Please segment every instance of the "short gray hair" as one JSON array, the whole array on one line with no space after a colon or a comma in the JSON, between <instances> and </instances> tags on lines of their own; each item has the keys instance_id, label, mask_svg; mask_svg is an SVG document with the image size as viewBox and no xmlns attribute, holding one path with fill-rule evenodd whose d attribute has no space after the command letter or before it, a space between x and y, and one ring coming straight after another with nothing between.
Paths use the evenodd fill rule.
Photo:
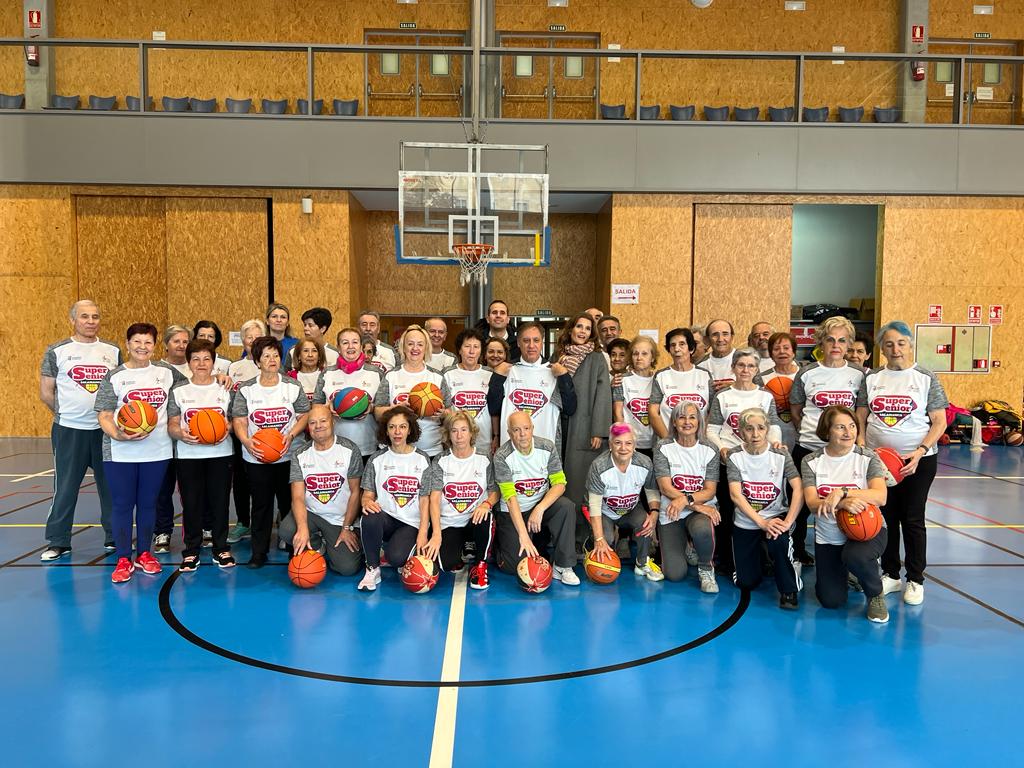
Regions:
<instances>
[{"instance_id":1,"label":"short gray hair","mask_svg":"<svg viewBox=\"0 0 1024 768\"><path fill-rule=\"evenodd\" d=\"M705 428L703 411L699 405L689 400L681 400L673 407L670 416L670 423L668 426L669 437L674 440L678 438L678 431L676 426L676 422L684 413L689 406L696 410L698 421L698 429L697 433L698 437L704 433Z\"/></svg>"},{"instance_id":2,"label":"short gray hair","mask_svg":"<svg viewBox=\"0 0 1024 768\"><path fill-rule=\"evenodd\" d=\"M751 418L758 417L762 419L767 427L769 424L768 416L762 408L758 407L752 407L744 410L740 413L738 425L741 429L746 426Z\"/></svg>"},{"instance_id":3,"label":"short gray hair","mask_svg":"<svg viewBox=\"0 0 1024 768\"><path fill-rule=\"evenodd\" d=\"M191 341L193 337L192 331L183 325L174 324L167 326L163 334L163 341L165 345L176 335L183 332L187 334L189 340Z\"/></svg>"},{"instance_id":4,"label":"short gray hair","mask_svg":"<svg viewBox=\"0 0 1024 768\"><path fill-rule=\"evenodd\" d=\"M69 317L73 322L76 318L79 307L86 306L93 306L99 309L99 308L95 301L88 299L80 299L72 305L69 311Z\"/></svg>"},{"instance_id":5,"label":"short gray hair","mask_svg":"<svg viewBox=\"0 0 1024 768\"><path fill-rule=\"evenodd\" d=\"M913 341L914 336L909 326L906 322L899 320L891 321L880 327L875 340L877 345L881 345L885 332L893 331Z\"/></svg>"},{"instance_id":6,"label":"short gray hair","mask_svg":"<svg viewBox=\"0 0 1024 768\"><path fill-rule=\"evenodd\" d=\"M755 363L759 363L761 359L760 355L753 347L746 346L735 350L732 362L732 366L735 366L738 360L743 357L750 357L754 359Z\"/></svg>"}]
</instances>

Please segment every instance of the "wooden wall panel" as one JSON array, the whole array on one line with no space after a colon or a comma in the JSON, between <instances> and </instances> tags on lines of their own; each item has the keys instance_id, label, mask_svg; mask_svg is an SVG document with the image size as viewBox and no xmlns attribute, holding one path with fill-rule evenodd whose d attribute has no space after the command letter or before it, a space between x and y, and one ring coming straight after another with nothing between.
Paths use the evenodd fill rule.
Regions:
<instances>
[{"instance_id":1,"label":"wooden wall panel","mask_svg":"<svg viewBox=\"0 0 1024 768\"><path fill-rule=\"evenodd\" d=\"M927 322L928 304L943 304L945 322L967 324L967 304L981 304L986 315L990 304L1004 304L1004 324L993 328L993 358L1002 364L985 375L940 375L951 401L967 407L984 398L998 398L1019 405L1024 387L1024 363L1019 352L1024 345L1024 307L1019 300L1024 282L1024 256L1019 247L1024 238L1024 202L1019 199L948 198L911 198L893 197L886 200L879 316L882 322L899 318L912 325Z\"/></svg>"},{"instance_id":2,"label":"wooden wall panel","mask_svg":"<svg viewBox=\"0 0 1024 768\"><path fill-rule=\"evenodd\" d=\"M349 248L350 242L348 192L335 190L274 190L273 195L274 235L274 299L290 307L292 332L301 333L301 313L313 306L323 306L330 310L336 319L332 322L331 335L346 324L351 312L348 280L350 273ZM301 213L301 197L313 197L313 214Z\"/></svg>"},{"instance_id":3,"label":"wooden wall panel","mask_svg":"<svg viewBox=\"0 0 1024 768\"><path fill-rule=\"evenodd\" d=\"M236 198L172 197L165 200L167 292L167 323L179 323L190 327L201 319L213 320L221 328L224 338L219 353L233 359L241 355L241 348L229 346L229 331L240 329L242 323L253 317L262 317L268 299L267 216L266 200L257 198Z\"/></svg>"},{"instance_id":4,"label":"wooden wall panel","mask_svg":"<svg viewBox=\"0 0 1024 768\"><path fill-rule=\"evenodd\" d=\"M691 325L692 311L691 302L693 202L688 195L613 195L611 211L611 259L609 283L640 284L640 304L610 306L610 285L602 286L604 293L597 305L620 318L624 334L632 336L642 329L659 329L660 335L674 327Z\"/></svg>"},{"instance_id":5,"label":"wooden wall panel","mask_svg":"<svg viewBox=\"0 0 1024 768\"><path fill-rule=\"evenodd\" d=\"M0 347L3 351L9 384L0 392L0 435L48 436L52 417L38 397L38 371L45 347L70 333L68 311L75 298L75 232L72 202L67 187L49 186L0 187L0 299Z\"/></svg>"},{"instance_id":6,"label":"wooden wall panel","mask_svg":"<svg viewBox=\"0 0 1024 768\"><path fill-rule=\"evenodd\" d=\"M22 93L24 89L24 56L21 48L16 46L0 46L0 93ZM9 3L0 12L0 37L21 37L23 33L22 22L22 9L21 4Z\"/></svg>"},{"instance_id":7,"label":"wooden wall panel","mask_svg":"<svg viewBox=\"0 0 1024 768\"><path fill-rule=\"evenodd\" d=\"M349 254L350 266L348 278L350 315L348 324L354 324L360 311L368 307L368 242L367 238L368 226L368 214L356 198L349 193L348 199L350 228Z\"/></svg>"},{"instance_id":8,"label":"wooden wall panel","mask_svg":"<svg viewBox=\"0 0 1024 768\"><path fill-rule=\"evenodd\" d=\"M992 16L977 16L972 13L975 0L930 0L930 16L931 28L928 32L930 38L942 37L960 39L973 39L973 33L981 31L988 32L995 40L1024 40L1024 0L999 0L995 4L996 10Z\"/></svg>"},{"instance_id":9,"label":"wooden wall panel","mask_svg":"<svg viewBox=\"0 0 1024 768\"><path fill-rule=\"evenodd\" d=\"M136 322L151 322L162 332L167 323L167 287L164 200L159 198L120 196L76 196L78 287L78 296L95 300L102 312L103 337L124 347L124 335L129 325Z\"/></svg>"},{"instance_id":10,"label":"wooden wall panel","mask_svg":"<svg viewBox=\"0 0 1024 768\"><path fill-rule=\"evenodd\" d=\"M792 251L792 207L788 205L733 205L697 204L694 213L693 266L693 322L704 324L715 318L729 319L734 325L738 343L745 338L752 323L766 321L778 328L786 328L789 322Z\"/></svg>"}]
</instances>

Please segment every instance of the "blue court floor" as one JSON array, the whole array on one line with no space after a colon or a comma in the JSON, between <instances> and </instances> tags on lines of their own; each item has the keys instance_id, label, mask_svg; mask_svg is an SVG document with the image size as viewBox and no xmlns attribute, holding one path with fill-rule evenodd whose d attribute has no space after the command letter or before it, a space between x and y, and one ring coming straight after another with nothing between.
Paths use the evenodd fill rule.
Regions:
<instances>
[{"instance_id":1,"label":"blue court floor","mask_svg":"<svg viewBox=\"0 0 1024 768\"><path fill-rule=\"evenodd\" d=\"M864 619L864 596L852 593L848 609L820 609L813 596L813 569L807 569L799 612L781 612L771 582L745 597L721 579L719 595L702 595L693 576L685 584L648 584L627 570L612 587L554 585L543 595L528 595L499 573L486 593L469 590L449 574L424 597L405 592L390 569L376 595L356 593L356 580L331 575L315 590L299 591L287 580L283 553L266 569L220 571L207 560L195 574L136 575L128 585L112 586L91 476L83 483L71 557L47 566L38 561L52 488L52 461L46 440L0 439L0 653L4 659L3 766L215 765L556 766L652 765L887 766L1020 765L1016 731L1024 682L1024 506L1024 449L993 447L978 455L961 446L943 449L929 508L929 562L925 604L912 609L890 594L890 623L876 626ZM176 535L174 553L160 557L168 567L179 562L181 543ZM240 544L235 555L247 560L248 545Z\"/></svg>"}]
</instances>

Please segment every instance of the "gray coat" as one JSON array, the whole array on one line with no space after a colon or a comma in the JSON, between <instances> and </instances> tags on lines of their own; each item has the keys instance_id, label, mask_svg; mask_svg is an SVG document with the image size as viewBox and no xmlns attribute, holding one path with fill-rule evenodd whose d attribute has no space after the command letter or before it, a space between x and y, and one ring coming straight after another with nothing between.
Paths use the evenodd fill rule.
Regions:
<instances>
[{"instance_id":1,"label":"gray coat","mask_svg":"<svg viewBox=\"0 0 1024 768\"><path fill-rule=\"evenodd\" d=\"M566 496L578 507L586 498L586 482L591 462L605 450L605 445L596 451L590 447L591 437L599 437L606 442L612 418L611 385L606 359L602 351L597 350L591 353L582 361L573 377L573 382L577 399L577 407L575 413L563 421L564 467L567 481Z\"/></svg>"}]
</instances>

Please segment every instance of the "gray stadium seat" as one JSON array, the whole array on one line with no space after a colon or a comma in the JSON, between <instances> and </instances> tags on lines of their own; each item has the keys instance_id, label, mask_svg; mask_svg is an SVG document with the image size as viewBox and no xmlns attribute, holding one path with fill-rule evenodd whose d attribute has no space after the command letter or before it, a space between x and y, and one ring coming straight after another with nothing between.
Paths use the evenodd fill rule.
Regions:
<instances>
[{"instance_id":1,"label":"gray stadium seat","mask_svg":"<svg viewBox=\"0 0 1024 768\"><path fill-rule=\"evenodd\" d=\"M262 99L261 106L262 112L265 114L285 114L288 106L288 99L273 100L267 99Z\"/></svg>"},{"instance_id":2,"label":"gray stadium seat","mask_svg":"<svg viewBox=\"0 0 1024 768\"><path fill-rule=\"evenodd\" d=\"M321 115L323 111L324 101L323 99L315 99L313 103L313 115ZM308 114L308 99L298 99L297 114Z\"/></svg>"},{"instance_id":3,"label":"gray stadium seat","mask_svg":"<svg viewBox=\"0 0 1024 768\"><path fill-rule=\"evenodd\" d=\"M354 116L358 114L358 108L359 100L357 99L350 100L334 99L333 102L334 115L350 116Z\"/></svg>"},{"instance_id":4,"label":"gray stadium seat","mask_svg":"<svg viewBox=\"0 0 1024 768\"><path fill-rule=\"evenodd\" d=\"M744 108L734 107L733 112L736 121L759 121L760 110L759 107Z\"/></svg>"},{"instance_id":5,"label":"gray stadium seat","mask_svg":"<svg viewBox=\"0 0 1024 768\"><path fill-rule=\"evenodd\" d=\"M217 102L216 98L204 99L191 98L190 103L191 111L199 113L211 113L216 111L217 107Z\"/></svg>"},{"instance_id":6,"label":"gray stadium seat","mask_svg":"<svg viewBox=\"0 0 1024 768\"><path fill-rule=\"evenodd\" d=\"M803 122L828 122L829 114L829 106L812 108L810 107L804 107L802 113Z\"/></svg>"},{"instance_id":7,"label":"gray stadium seat","mask_svg":"<svg viewBox=\"0 0 1024 768\"><path fill-rule=\"evenodd\" d=\"M0 93L0 109L20 109L24 108L24 94L8 94Z\"/></svg>"},{"instance_id":8,"label":"gray stadium seat","mask_svg":"<svg viewBox=\"0 0 1024 768\"><path fill-rule=\"evenodd\" d=\"M655 105L651 106L640 106L639 111L639 120L656 120L660 119L660 105Z\"/></svg>"},{"instance_id":9,"label":"gray stadium seat","mask_svg":"<svg viewBox=\"0 0 1024 768\"><path fill-rule=\"evenodd\" d=\"M715 107L711 107L705 106L703 109L705 121L729 121L729 106Z\"/></svg>"},{"instance_id":10,"label":"gray stadium seat","mask_svg":"<svg viewBox=\"0 0 1024 768\"><path fill-rule=\"evenodd\" d=\"M69 96L53 95L51 98L51 109L78 110L80 103L80 95Z\"/></svg>"},{"instance_id":11,"label":"gray stadium seat","mask_svg":"<svg viewBox=\"0 0 1024 768\"><path fill-rule=\"evenodd\" d=\"M116 96L104 97L90 95L88 98L90 110L116 110Z\"/></svg>"},{"instance_id":12,"label":"gray stadium seat","mask_svg":"<svg viewBox=\"0 0 1024 768\"><path fill-rule=\"evenodd\" d=\"M795 115L795 110L793 106L781 107L770 107L768 109L769 120L773 122L792 122Z\"/></svg>"},{"instance_id":13,"label":"gray stadium seat","mask_svg":"<svg viewBox=\"0 0 1024 768\"><path fill-rule=\"evenodd\" d=\"M840 106L838 110L840 122L847 123L860 123L864 114L864 108L863 106L848 108Z\"/></svg>"},{"instance_id":14,"label":"gray stadium seat","mask_svg":"<svg viewBox=\"0 0 1024 768\"><path fill-rule=\"evenodd\" d=\"M189 97L177 97L162 97L162 106L164 111L171 112L182 112L189 111L191 101Z\"/></svg>"},{"instance_id":15,"label":"gray stadium seat","mask_svg":"<svg viewBox=\"0 0 1024 768\"><path fill-rule=\"evenodd\" d=\"M675 121L687 121L694 120L696 111L695 105L680 106L670 105L670 109L671 119Z\"/></svg>"},{"instance_id":16,"label":"gray stadium seat","mask_svg":"<svg viewBox=\"0 0 1024 768\"><path fill-rule=\"evenodd\" d=\"M626 109L625 104L617 105L610 105L601 103L600 106L600 114L602 119L609 120L621 120L625 119L625 113Z\"/></svg>"},{"instance_id":17,"label":"gray stadium seat","mask_svg":"<svg viewBox=\"0 0 1024 768\"><path fill-rule=\"evenodd\" d=\"M227 112L232 113L246 113L250 112L252 105L252 98L242 99L235 99L229 97L225 99L225 104Z\"/></svg>"},{"instance_id":18,"label":"gray stadium seat","mask_svg":"<svg viewBox=\"0 0 1024 768\"><path fill-rule=\"evenodd\" d=\"M873 118L876 123L895 123L899 121L899 112L898 107L885 107L875 106L873 109Z\"/></svg>"},{"instance_id":19,"label":"gray stadium seat","mask_svg":"<svg viewBox=\"0 0 1024 768\"><path fill-rule=\"evenodd\" d=\"M129 111L140 111L141 103L140 97L129 95L126 98L126 106ZM147 96L147 110L151 112L154 108L154 100L152 96Z\"/></svg>"}]
</instances>

